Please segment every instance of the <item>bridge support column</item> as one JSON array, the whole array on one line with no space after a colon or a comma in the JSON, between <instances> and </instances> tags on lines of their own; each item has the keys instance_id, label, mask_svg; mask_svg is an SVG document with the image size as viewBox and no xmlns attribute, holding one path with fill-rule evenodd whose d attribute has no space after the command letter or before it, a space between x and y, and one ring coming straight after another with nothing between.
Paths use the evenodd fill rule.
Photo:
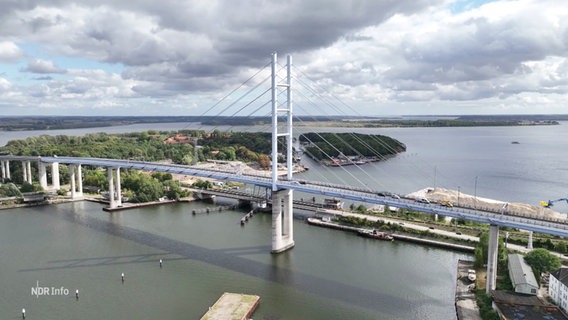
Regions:
<instances>
[{"instance_id":1,"label":"bridge support column","mask_svg":"<svg viewBox=\"0 0 568 320\"><path fill-rule=\"evenodd\" d=\"M116 167L118 168L115 168L116 179L115 180L116 200L117 206L122 206L122 201L121 186L120 171L120 167Z\"/></svg>"},{"instance_id":2,"label":"bridge support column","mask_svg":"<svg viewBox=\"0 0 568 320\"><path fill-rule=\"evenodd\" d=\"M47 190L47 177L46 164L41 162L38 162L39 180L40 185L43 190Z\"/></svg>"},{"instance_id":3,"label":"bridge support column","mask_svg":"<svg viewBox=\"0 0 568 320\"><path fill-rule=\"evenodd\" d=\"M10 160L6 160L5 162L4 160L4 164L6 167L6 179L11 180L13 179L10 176Z\"/></svg>"},{"instance_id":4,"label":"bridge support column","mask_svg":"<svg viewBox=\"0 0 568 320\"><path fill-rule=\"evenodd\" d=\"M27 173L27 182L30 184L32 184L33 180L32 179L31 162L32 161L26 161Z\"/></svg>"},{"instance_id":5,"label":"bridge support column","mask_svg":"<svg viewBox=\"0 0 568 320\"><path fill-rule=\"evenodd\" d=\"M116 208L122 205L121 188L120 181L120 168L118 167L114 168L110 167L107 170L109 186L109 208ZM116 172L116 180L114 177L113 171Z\"/></svg>"},{"instance_id":6,"label":"bridge support column","mask_svg":"<svg viewBox=\"0 0 568 320\"><path fill-rule=\"evenodd\" d=\"M489 294L495 289L496 285L497 270L498 250L499 228L497 225L490 225L489 233L488 248L488 259L487 270L486 289L486 293Z\"/></svg>"},{"instance_id":7,"label":"bridge support column","mask_svg":"<svg viewBox=\"0 0 568 320\"><path fill-rule=\"evenodd\" d=\"M4 181L7 179L9 179L9 162L8 160L4 160L0 162L1 166L2 181Z\"/></svg>"},{"instance_id":8,"label":"bridge support column","mask_svg":"<svg viewBox=\"0 0 568 320\"><path fill-rule=\"evenodd\" d=\"M23 178L22 176L23 181L22 181L23 183L27 182L27 166L25 161L22 161L22 172Z\"/></svg>"},{"instance_id":9,"label":"bridge support column","mask_svg":"<svg viewBox=\"0 0 568 320\"><path fill-rule=\"evenodd\" d=\"M294 246L293 233L293 194L292 190L281 190L277 191L273 191L272 196L272 253L279 253L288 250Z\"/></svg>"},{"instance_id":10,"label":"bridge support column","mask_svg":"<svg viewBox=\"0 0 568 320\"><path fill-rule=\"evenodd\" d=\"M70 188L71 198L74 199L76 198L76 187L75 182L76 184L75 177L75 166L71 164L67 166L69 167L68 168L70 176Z\"/></svg>"},{"instance_id":11,"label":"bridge support column","mask_svg":"<svg viewBox=\"0 0 568 320\"><path fill-rule=\"evenodd\" d=\"M528 234L528 238L527 249L529 250L533 250L533 231L529 231Z\"/></svg>"},{"instance_id":12,"label":"bridge support column","mask_svg":"<svg viewBox=\"0 0 568 320\"><path fill-rule=\"evenodd\" d=\"M52 173L52 183L53 187L55 190L59 190L60 188L60 184L59 167L59 163L55 162L53 163L52 164L52 169L51 167Z\"/></svg>"},{"instance_id":13,"label":"bridge support column","mask_svg":"<svg viewBox=\"0 0 568 320\"><path fill-rule=\"evenodd\" d=\"M82 172L82 166L83 165L79 164L76 166L77 170L77 182L78 190L77 190L80 197L83 197L83 191Z\"/></svg>"},{"instance_id":14,"label":"bridge support column","mask_svg":"<svg viewBox=\"0 0 568 320\"><path fill-rule=\"evenodd\" d=\"M83 198L82 183L82 176L81 165L69 164L70 179L71 198L74 200Z\"/></svg>"},{"instance_id":15,"label":"bridge support column","mask_svg":"<svg viewBox=\"0 0 568 320\"><path fill-rule=\"evenodd\" d=\"M48 187L47 170L47 164L40 161L38 163L39 179L40 185L44 190L48 190L49 186ZM51 181L53 190L60 190L59 169L59 163L51 163Z\"/></svg>"},{"instance_id":16,"label":"bridge support column","mask_svg":"<svg viewBox=\"0 0 568 320\"><path fill-rule=\"evenodd\" d=\"M108 184L109 200L109 207L112 208L116 208L117 206L115 199L114 183L113 168L108 166L107 171L108 180L109 186Z\"/></svg>"}]
</instances>

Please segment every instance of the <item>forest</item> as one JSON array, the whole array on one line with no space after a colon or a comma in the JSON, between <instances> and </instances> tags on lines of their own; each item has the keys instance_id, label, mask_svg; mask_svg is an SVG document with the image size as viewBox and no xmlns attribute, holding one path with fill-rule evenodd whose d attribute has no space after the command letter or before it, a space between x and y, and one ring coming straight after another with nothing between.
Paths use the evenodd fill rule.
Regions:
<instances>
[{"instance_id":1,"label":"forest","mask_svg":"<svg viewBox=\"0 0 568 320\"><path fill-rule=\"evenodd\" d=\"M171 132L160 132L152 130L138 133L116 134L96 133L82 136L46 135L8 142L5 146L0 148L0 154L35 156L57 156L88 157L137 160L142 161L165 161L180 164L191 164L194 160L195 151L192 138L198 137L197 161L204 161L208 159L223 160L240 160L247 163L257 163L261 166L270 167L270 134L262 133L249 133L221 132L217 130L210 132L190 130ZM156 173L149 175L129 170L122 170L121 177L125 195L133 202L155 201L164 196L175 199L185 195L178 184L172 180L171 175ZM41 191L39 184L29 185L23 182L22 168L20 162L12 162L11 166L13 182L21 186L19 190L9 183L5 183L0 189L0 197L20 196L20 192ZM108 185L106 172L100 168L83 167L84 186L90 189L106 190ZM60 166L60 176L62 185L69 183L69 174L67 166ZM36 176L33 181L38 181Z\"/></svg>"},{"instance_id":2,"label":"forest","mask_svg":"<svg viewBox=\"0 0 568 320\"><path fill-rule=\"evenodd\" d=\"M300 135L300 142L305 146L305 150L311 157L321 161L342 156L351 157L359 157L383 159L401 152L406 151L406 146L399 141L390 137L382 135L369 135L354 133L309 133Z\"/></svg>"},{"instance_id":3,"label":"forest","mask_svg":"<svg viewBox=\"0 0 568 320\"><path fill-rule=\"evenodd\" d=\"M81 136L45 135L10 141L4 147L0 147L0 153L23 156L59 156L125 159L156 162L161 161L187 165L208 160L222 160L233 161L237 160L263 168L269 168L271 163L271 133L249 132L182 130L174 132L149 130L144 132L119 134L94 133ZM406 146L393 138L377 135L317 133L308 133L300 136L300 142L307 143L306 151L322 160L328 155L335 157L339 154L381 158L405 151ZM133 202L153 201L166 196L175 200L185 195L177 182L172 179L171 175L155 173L150 175L130 170L121 170L121 179L125 194ZM84 186L90 189L105 191L108 187L107 175L104 169L85 166L83 170ZM27 185L23 180L21 164L16 161L11 166L13 182L21 186L20 191L40 191L39 184ZM0 191L0 196L13 196L18 193L14 187L6 184ZM67 166L60 166L61 184L69 183L69 174ZM284 146L284 137L280 137L279 145ZM193 144L196 139L198 142L197 153ZM283 157L279 157L278 162L286 161ZM38 181L36 176L33 181Z\"/></svg>"}]
</instances>

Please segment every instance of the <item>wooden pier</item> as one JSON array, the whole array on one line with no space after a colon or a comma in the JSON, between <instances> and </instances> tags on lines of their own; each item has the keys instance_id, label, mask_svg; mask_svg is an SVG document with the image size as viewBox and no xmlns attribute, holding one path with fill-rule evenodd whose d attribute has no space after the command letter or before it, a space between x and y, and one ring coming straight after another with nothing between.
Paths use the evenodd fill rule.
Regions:
<instances>
[{"instance_id":1,"label":"wooden pier","mask_svg":"<svg viewBox=\"0 0 568 320\"><path fill-rule=\"evenodd\" d=\"M244 225L247 221L248 223L248 221L254 214L254 209L249 212L243 217L242 217L240 221L241 225Z\"/></svg>"},{"instance_id":2,"label":"wooden pier","mask_svg":"<svg viewBox=\"0 0 568 320\"><path fill-rule=\"evenodd\" d=\"M248 320L256 308L260 301L260 297L256 295L251 295L225 292L215 303L201 319L202 320Z\"/></svg>"}]
</instances>

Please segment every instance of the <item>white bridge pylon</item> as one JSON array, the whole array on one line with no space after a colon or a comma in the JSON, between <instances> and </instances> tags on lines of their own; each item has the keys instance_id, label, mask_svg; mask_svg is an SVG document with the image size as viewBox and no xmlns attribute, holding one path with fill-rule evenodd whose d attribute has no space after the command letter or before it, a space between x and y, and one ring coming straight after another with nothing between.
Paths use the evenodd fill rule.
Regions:
<instances>
[{"instance_id":1,"label":"white bridge pylon","mask_svg":"<svg viewBox=\"0 0 568 320\"><path fill-rule=\"evenodd\" d=\"M272 224L272 234L271 253L279 253L288 250L294 246L293 232L293 190L278 188L278 137L286 137L286 171L287 180L292 180L292 147L293 143L292 126L292 120L293 116L291 72L292 58L289 54L287 57L286 78L286 83L282 84L278 82L277 65L277 53L272 53L271 78L272 114ZM281 114L286 117L286 129L279 133L278 120L278 116ZM280 106L277 98L280 90L286 90L286 101Z\"/></svg>"}]
</instances>

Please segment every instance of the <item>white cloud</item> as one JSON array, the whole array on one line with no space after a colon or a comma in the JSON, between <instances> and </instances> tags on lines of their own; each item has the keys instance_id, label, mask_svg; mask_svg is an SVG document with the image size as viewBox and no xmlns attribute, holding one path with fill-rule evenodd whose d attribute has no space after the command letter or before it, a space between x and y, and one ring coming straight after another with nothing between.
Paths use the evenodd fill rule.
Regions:
<instances>
[{"instance_id":1,"label":"white cloud","mask_svg":"<svg viewBox=\"0 0 568 320\"><path fill-rule=\"evenodd\" d=\"M42 74L59 73L61 74L66 72L66 70L62 69L55 65L53 61L49 61L40 59L33 59L28 62L28 66L21 71Z\"/></svg>"},{"instance_id":2,"label":"white cloud","mask_svg":"<svg viewBox=\"0 0 568 320\"><path fill-rule=\"evenodd\" d=\"M563 0L503 0L470 7L462 1L436 0L377 1L369 0L284 1L267 4L263 1L238 2L225 0L180 2L172 0L155 1L147 0L120 1L102 0L68 2L57 0L37 0L8 4L0 16L0 64L22 61L26 44L33 44L38 50L26 51L29 65L21 70L42 74L60 74L42 78L42 82L24 83L10 75L3 75L10 83L19 104L37 105L40 95L44 102L81 105L87 113L90 107L114 106L127 109L144 99L146 104L158 103L184 110L183 105L200 105L205 96L218 97L248 78L252 70L265 64L274 50L294 54L295 65L323 89L370 113L383 110L376 105L399 105L400 113L411 112L435 105L452 114L464 107L470 113L491 111L485 104L507 104L509 108L495 107L496 111L521 108L527 99L548 106L561 101L567 88L568 70L568 9ZM108 71L79 69L64 64L65 56L124 66L121 75Z\"/></svg>"},{"instance_id":3,"label":"white cloud","mask_svg":"<svg viewBox=\"0 0 568 320\"><path fill-rule=\"evenodd\" d=\"M15 62L23 58L24 54L22 50L13 42L9 41L0 41L0 63L6 63Z\"/></svg>"},{"instance_id":4,"label":"white cloud","mask_svg":"<svg viewBox=\"0 0 568 320\"><path fill-rule=\"evenodd\" d=\"M6 79L2 78L0 78L0 92L3 92L9 90L12 86L10 82Z\"/></svg>"}]
</instances>

